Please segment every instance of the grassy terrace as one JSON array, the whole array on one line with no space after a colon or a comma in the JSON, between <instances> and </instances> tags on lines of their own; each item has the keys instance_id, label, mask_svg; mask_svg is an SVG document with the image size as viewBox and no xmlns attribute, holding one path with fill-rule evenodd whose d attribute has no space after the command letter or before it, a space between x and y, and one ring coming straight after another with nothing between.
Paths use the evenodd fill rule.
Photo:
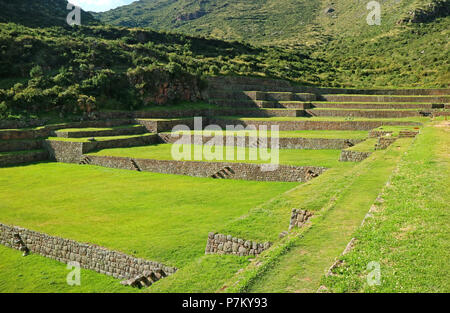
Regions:
<instances>
[{"instance_id":1,"label":"grassy terrace","mask_svg":"<svg viewBox=\"0 0 450 313\"><path fill-rule=\"evenodd\" d=\"M0 168L0 221L5 224L16 225L58 236L100 245L134 255L180 267L203 255L208 232L222 230L224 221L232 220L248 213L249 210L298 185L297 183L272 183L228 180L220 181L212 179L150 173L142 173L98 167L55 163L42 163L26 166Z\"/></svg>"},{"instance_id":2,"label":"grassy terrace","mask_svg":"<svg viewBox=\"0 0 450 313\"><path fill-rule=\"evenodd\" d=\"M302 102L305 103L310 103L315 104L313 103L328 104L343 104L341 103L350 104L362 104L369 105L373 103L384 105L384 104L389 105L395 104L395 105L414 104L432 104L432 102L363 102L347 101L343 102L327 101L312 101L310 102Z\"/></svg>"},{"instance_id":3,"label":"grassy terrace","mask_svg":"<svg viewBox=\"0 0 450 313\"><path fill-rule=\"evenodd\" d=\"M199 161L206 161L233 162L256 163L266 163L264 157L258 149L252 148L234 147L234 158L227 160L226 155L227 148L233 149L233 146L228 147L220 146L216 148L207 146L168 144L158 144L160 145L141 146L137 147L105 149L89 154L94 155L109 156L164 160L173 160L172 153L172 149L182 152L187 151L187 155L191 158L184 158L188 161L194 160L194 152L196 148L203 148L203 158ZM309 150L287 149L279 149L280 164L300 166L313 166L334 167L340 165L338 160L341 150ZM244 155L245 159L241 161L238 157L238 153ZM251 157L252 153L256 155L256 159L252 160ZM269 148L268 153L272 152Z\"/></svg>"},{"instance_id":4,"label":"grassy terrace","mask_svg":"<svg viewBox=\"0 0 450 313\"><path fill-rule=\"evenodd\" d=\"M375 144L377 143L378 139L376 138L370 138L350 148L346 149L347 150L365 152L373 152L375 149Z\"/></svg>"},{"instance_id":5,"label":"grassy terrace","mask_svg":"<svg viewBox=\"0 0 450 313\"><path fill-rule=\"evenodd\" d=\"M385 202L377 204L378 208L371 219L354 234L358 241L353 251L344 256L345 266L335 270L336 276L325 279L321 282L333 292L441 292L446 293L450 292L450 286L448 281L450 260L449 249L449 234L448 223L450 219L448 204L450 196L450 165L449 161L450 129L448 123L445 129L442 123L437 123L430 127L425 128L408 153L403 158L397 172L393 175L389 187L385 188L382 197ZM369 286L366 281L367 273L367 264L372 261L378 261L381 266L381 285Z\"/></svg>"},{"instance_id":6,"label":"grassy terrace","mask_svg":"<svg viewBox=\"0 0 450 313\"><path fill-rule=\"evenodd\" d=\"M88 142L90 138L95 138L96 141L102 141L115 140L133 138L149 136L153 135L154 134L144 133L146 134L132 135L115 136L97 137L93 137L77 138L73 138L53 137L49 137L48 140L59 141L80 142Z\"/></svg>"},{"instance_id":7,"label":"grassy terrace","mask_svg":"<svg viewBox=\"0 0 450 313\"><path fill-rule=\"evenodd\" d=\"M132 128L143 127L140 125L126 125L122 126L119 126L107 128L71 128L58 130L57 132L79 132L94 131L92 132L99 131L105 131L110 130L127 129Z\"/></svg>"},{"instance_id":8,"label":"grassy terrace","mask_svg":"<svg viewBox=\"0 0 450 313\"><path fill-rule=\"evenodd\" d=\"M136 292L136 291L118 284L117 280L111 277L97 273L89 270L81 269L81 286L69 286L66 281L66 277L70 270L66 269L66 264L47 258L32 254L24 258L22 252L0 245L0 292L5 293L43 293L62 292L66 293L89 292Z\"/></svg>"},{"instance_id":9,"label":"grassy terrace","mask_svg":"<svg viewBox=\"0 0 450 313\"><path fill-rule=\"evenodd\" d=\"M313 130L311 131L307 130L302 131L279 131L279 138L314 138L337 139L365 139L368 135L368 131L331 131ZM259 134L259 131L214 131L210 132L202 131L190 131L189 134L200 134L211 136L256 136ZM266 136L272 137L272 133L268 131ZM187 133L181 131L180 133Z\"/></svg>"},{"instance_id":10,"label":"grassy terrace","mask_svg":"<svg viewBox=\"0 0 450 313\"><path fill-rule=\"evenodd\" d=\"M229 286L234 286L224 290L230 292L316 292L320 284L320 279L349 242L353 232L357 229L403 154L411 144L412 138L400 139L386 150L375 151L372 156L352 167L342 166L338 168L331 169L316 179L304 184L289 192L277 204L277 214L283 214L288 219L290 207L307 208L313 211L315 216L310 227L305 228L278 242L271 251L261 258L259 266L251 265L224 285ZM260 212L251 218L255 221L264 221L265 212Z\"/></svg>"},{"instance_id":11,"label":"grassy terrace","mask_svg":"<svg viewBox=\"0 0 450 313\"><path fill-rule=\"evenodd\" d=\"M411 131L418 131L423 128L422 127L412 126L382 126L375 129L377 131L383 131L392 132L392 135L395 136L399 136L399 132L404 130Z\"/></svg>"},{"instance_id":12,"label":"grassy terrace","mask_svg":"<svg viewBox=\"0 0 450 313\"><path fill-rule=\"evenodd\" d=\"M335 121L339 122L352 121L368 121L375 122L373 121L390 122L410 122L423 123L429 121L430 119L426 117L417 117L395 118L376 118L342 117L265 117L261 118L253 117L231 116L219 116L218 119L250 121L297 121Z\"/></svg>"}]
</instances>

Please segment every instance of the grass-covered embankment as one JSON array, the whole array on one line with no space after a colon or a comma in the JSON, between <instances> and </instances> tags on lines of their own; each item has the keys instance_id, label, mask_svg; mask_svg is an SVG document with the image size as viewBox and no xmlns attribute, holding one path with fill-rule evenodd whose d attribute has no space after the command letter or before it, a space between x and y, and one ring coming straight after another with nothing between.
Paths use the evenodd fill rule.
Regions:
<instances>
[{"instance_id":1,"label":"grass-covered embankment","mask_svg":"<svg viewBox=\"0 0 450 313\"><path fill-rule=\"evenodd\" d=\"M450 285L448 279L450 272L450 234L448 226L450 219L449 207L450 197L450 164L449 159L450 127L447 121L447 127L441 122L425 128L422 133L403 158L396 173L382 195L383 202L377 204L377 208L372 217L356 232L355 237L358 241L353 251L343 257L345 265L333 271L338 275L323 280L331 292L450 292ZM369 286L366 279L368 273L367 266L372 261L380 263L381 277L380 285Z\"/></svg>"},{"instance_id":2,"label":"grass-covered embankment","mask_svg":"<svg viewBox=\"0 0 450 313\"><path fill-rule=\"evenodd\" d=\"M357 229L371 205L388 179L404 151L406 151L412 140L408 138L399 140L386 150L375 151L371 157L349 169L344 166L335 169L331 169L316 179L301 186L286 194L295 207L308 209L313 211L315 215L311 227L300 231L301 235L284 239L275 246L272 251L262 257L260 266L250 265L245 272L239 275L229 282L228 286L233 285L226 291L235 292L315 292L319 286L320 279L333 262L335 257L341 253L351 238L352 233ZM285 213L287 229L289 214L288 207Z\"/></svg>"},{"instance_id":3,"label":"grass-covered embankment","mask_svg":"<svg viewBox=\"0 0 450 313\"><path fill-rule=\"evenodd\" d=\"M91 153L89 155L106 156L125 157L145 159L170 160L175 160L177 159L172 152L174 150L186 157L180 161L202 161L206 162L210 161L225 162L260 163L268 163L272 160L268 160L265 152L260 149L228 146L218 146L198 145L158 144L160 145L143 146L124 148L118 148L106 149ZM282 165L305 166L313 166L334 167L339 165L339 160L340 150L311 150L289 149L279 149L279 161ZM232 159L227 157L227 150L234 151ZM195 159L195 153L196 149L200 149L200 158ZM267 149L268 157L274 151Z\"/></svg>"}]
</instances>

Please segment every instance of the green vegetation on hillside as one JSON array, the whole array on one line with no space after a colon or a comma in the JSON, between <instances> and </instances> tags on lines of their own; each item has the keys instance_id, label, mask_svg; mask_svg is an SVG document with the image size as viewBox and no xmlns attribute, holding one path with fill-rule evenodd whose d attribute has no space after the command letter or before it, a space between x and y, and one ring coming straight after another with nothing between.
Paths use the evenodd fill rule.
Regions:
<instances>
[{"instance_id":1,"label":"green vegetation on hillside","mask_svg":"<svg viewBox=\"0 0 450 313\"><path fill-rule=\"evenodd\" d=\"M257 0L204 0L200 1L184 0L175 1L159 0L142 0L102 13L93 14L107 24L131 27L148 27L156 30L169 31L175 31L181 33L190 33L198 35L205 35L227 40L234 40L258 42L278 42L282 40L292 40L301 38L306 26L313 20L320 10L320 1L302 0L267 0L263 1Z\"/></svg>"},{"instance_id":2,"label":"green vegetation on hillside","mask_svg":"<svg viewBox=\"0 0 450 313\"><path fill-rule=\"evenodd\" d=\"M69 29L60 27L46 28L30 28L12 23L0 25L0 75L5 81L0 80L0 117L16 114L44 114L52 112L63 115L86 113L104 109L117 109L128 110L156 106L162 95L161 105L172 104L182 100L188 100L182 90L165 95L160 89L167 84L183 86L192 94L203 87L201 78L208 75L247 75L275 77L289 79L306 84L317 84L320 80L317 73L334 71L323 60L312 59L301 51L292 52L282 48L257 48L247 44L156 32L142 29L129 29L106 26L74 27Z\"/></svg>"},{"instance_id":3,"label":"green vegetation on hillside","mask_svg":"<svg viewBox=\"0 0 450 313\"><path fill-rule=\"evenodd\" d=\"M309 55L330 62L336 73L329 71L320 71L319 75L323 80L322 85L358 87L415 86L448 86L450 82L449 71L449 48L448 39L450 26L449 15L449 0L414 0L406 1L388 0L381 2L381 25L369 26L366 19L370 12L367 8L367 2L361 1L345 0L331 3L325 0L303 1L282 0L256 1L218 1L214 0L194 1L182 1L142 0L107 12L96 14L96 17L108 24L131 26L150 27L154 29L209 36L229 40L242 40L258 45L278 45L288 47L293 54L300 50Z\"/></svg>"},{"instance_id":4,"label":"green vegetation on hillside","mask_svg":"<svg viewBox=\"0 0 450 313\"><path fill-rule=\"evenodd\" d=\"M13 0L0 0L0 23L4 23L11 22L24 25L31 27L45 27L58 26L69 27L66 20L68 15L71 11L67 9L68 0ZM91 14L81 10L81 23L84 25L100 24Z\"/></svg>"}]
</instances>

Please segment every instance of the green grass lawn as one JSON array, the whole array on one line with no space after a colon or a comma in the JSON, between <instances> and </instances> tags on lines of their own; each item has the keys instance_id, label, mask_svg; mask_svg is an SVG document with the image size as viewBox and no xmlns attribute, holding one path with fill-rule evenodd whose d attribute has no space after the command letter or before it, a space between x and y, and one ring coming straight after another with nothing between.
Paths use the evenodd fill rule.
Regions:
<instances>
[{"instance_id":1,"label":"green grass lawn","mask_svg":"<svg viewBox=\"0 0 450 313\"><path fill-rule=\"evenodd\" d=\"M172 153L172 148L182 151L191 151L187 155L191 156L188 161L194 160L194 151L196 147L204 148L203 153L202 161L208 161L207 158L213 158L217 151L217 156L222 158L219 162L233 162L256 163L268 163L263 160L259 149L252 148L234 147L234 158L230 160L226 160L226 150L233 147L218 146L216 152L210 150L210 146L181 145L174 144L158 144L160 145L141 146L137 147L105 149L97 152L89 153L92 155L109 156L165 160L173 160ZM288 149L279 149L279 156L280 164L300 166L315 166L332 167L339 166L339 160L340 150L310 150ZM245 153L245 160L239 160L238 153ZM250 157L253 152L258 159L252 161ZM268 153L272 152L269 148Z\"/></svg>"},{"instance_id":2,"label":"green grass lawn","mask_svg":"<svg viewBox=\"0 0 450 313\"><path fill-rule=\"evenodd\" d=\"M358 241L353 251L343 257L346 265L335 270L337 276L324 279L323 283L333 292L450 292L450 284L448 278L450 274L450 235L448 225L450 218L449 208L450 196L450 164L449 160L450 128L438 123L430 127L426 127L401 162L398 171L393 177L382 195L384 201L378 204L378 208L368 222L356 232L355 236ZM366 279L368 273L367 264L373 261L380 263L381 285L369 286Z\"/></svg>"},{"instance_id":3,"label":"green grass lawn","mask_svg":"<svg viewBox=\"0 0 450 313\"><path fill-rule=\"evenodd\" d=\"M5 168L0 168L0 221L5 224L16 225L62 237L96 244L148 259L179 267L203 255L208 232L221 229L225 222L246 213L252 208L299 184L293 183L279 183L240 181L233 180L221 181L212 179L150 173L144 173L91 166L84 166L54 163L43 163L31 165Z\"/></svg>"},{"instance_id":4,"label":"green grass lawn","mask_svg":"<svg viewBox=\"0 0 450 313\"><path fill-rule=\"evenodd\" d=\"M337 139L364 139L368 137L368 131L342 131L334 130L336 131L320 130L303 130L299 131L278 131L279 138L314 138ZM259 134L259 131L215 131L211 132L199 131L191 131L187 133L193 134L203 134L215 136L223 135L228 136L255 136ZM271 131L267 131L267 136L273 137ZM177 133L186 133L181 131Z\"/></svg>"},{"instance_id":5,"label":"green grass lawn","mask_svg":"<svg viewBox=\"0 0 450 313\"><path fill-rule=\"evenodd\" d=\"M373 152L375 149L375 145L378 141L378 139L376 138L370 138L358 144L357 144L354 146L347 149L346 150L356 151L365 152Z\"/></svg>"},{"instance_id":6,"label":"green grass lawn","mask_svg":"<svg viewBox=\"0 0 450 313\"><path fill-rule=\"evenodd\" d=\"M95 138L96 141L105 141L112 140L127 139L132 138L143 137L152 135L154 134L144 133L146 134L130 135L115 136L97 137L93 137L73 138L55 137L51 137L47 138L48 140L57 141L80 142L88 142L90 138Z\"/></svg>"},{"instance_id":7,"label":"green grass lawn","mask_svg":"<svg viewBox=\"0 0 450 313\"><path fill-rule=\"evenodd\" d=\"M413 140L408 138L399 140L386 150L375 151L372 156L353 167L343 167L329 170L319 177L288 192L285 197L288 203L295 204L297 208L305 208L313 211L315 216L312 221L312 226L302 230L274 246L274 250L260 259L262 263L259 267L251 266L244 272L233 279L226 285L238 284L225 291L232 292L315 292L318 288L321 277L332 264L335 257L341 253L351 238L352 233L356 230L389 177L396 164ZM289 215L289 207L284 209L287 229ZM261 211L258 215L265 214Z\"/></svg>"},{"instance_id":8,"label":"green grass lawn","mask_svg":"<svg viewBox=\"0 0 450 313\"><path fill-rule=\"evenodd\" d=\"M124 125L120 126L113 127L99 128L71 128L61 129L56 132L74 132L99 131L113 130L122 129L127 129L131 128L142 127L141 125Z\"/></svg>"},{"instance_id":9,"label":"green grass lawn","mask_svg":"<svg viewBox=\"0 0 450 313\"><path fill-rule=\"evenodd\" d=\"M0 245L0 293L69 293L92 292L100 293L107 292L137 292L138 290L125 287L119 284L117 280L112 277L100 274L93 271L81 269L81 275L80 286L71 286L67 284L66 276L72 271L66 268L66 264L47 258L37 255L31 254L26 257L22 257L22 252Z\"/></svg>"}]
</instances>

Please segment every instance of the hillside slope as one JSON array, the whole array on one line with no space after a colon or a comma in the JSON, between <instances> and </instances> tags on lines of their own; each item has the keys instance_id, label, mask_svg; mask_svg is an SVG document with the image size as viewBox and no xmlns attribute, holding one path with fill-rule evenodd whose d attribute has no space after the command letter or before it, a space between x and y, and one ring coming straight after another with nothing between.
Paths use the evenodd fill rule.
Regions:
<instances>
[{"instance_id":1,"label":"hillside slope","mask_svg":"<svg viewBox=\"0 0 450 313\"><path fill-rule=\"evenodd\" d=\"M448 0L410 0L406 1L390 0L381 1L382 27L370 27L367 23L366 19L370 12L367 7L367 1L342 0L337 2L326 0L211 0L139 0L128 5L94 15L107 24L131 27L148 27L158 30L167 30L192 34L206 35L228 40L241 40L260 44L285 43L303 44L309 41L315 42L319 38L326 36L352 36L369 33L385 32L395 27L399 21L431 21L430 16L443 16L448 15ZM436 10L430 14L428 5L431 4ZM414 11L420 7L422 11Z\"/></svg>"},{"instance_id":2,"label":"hillside slope","mask_svg":"<svg viewBox=\"0 0 450 313\"><path fill-rule=\"evenodd\" d=\"M141 0L126 6L95 15L104 22L110 24L131 27L149 27L159 30L167 30L212 36L223 39L265 42L292 38L293 34L301 35L306 24L307 26L317 14L320 8L320 1L302 0L225 0L220 1L216 0Z\"/></svg>"},{"instance_id":3,"label":"hillside slope","mask_svg":"<svg viewBox=\"0 0 450 313\"><path fill-rule=\"evenodd\" d=\"M31 27L68 26L66 20L68 14L71 10L67 10L67 0L62 0L0 0L0 23L11 22ZM82 11L81 14L81 23L84 25L98 24L98 21L95 20L90 13Z\"/></svg>"}]
</instances>

